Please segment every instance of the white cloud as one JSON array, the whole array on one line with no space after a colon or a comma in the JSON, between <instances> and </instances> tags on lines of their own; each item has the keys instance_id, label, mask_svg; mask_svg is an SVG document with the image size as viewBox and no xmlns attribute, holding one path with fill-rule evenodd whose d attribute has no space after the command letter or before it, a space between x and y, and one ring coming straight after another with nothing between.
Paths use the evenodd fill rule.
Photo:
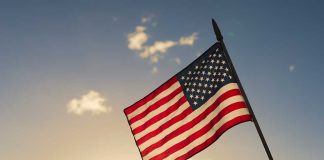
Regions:
<instances>
[{"instance_id":1,"label":"white cloud","mask_svg":"<svg viewBox=\"0 0 324 160\"><path fill-rule=\"evenodd\" d=\"M295 65L289 65L289 68L288 68L290 72L293 72L295 69Z\"/></svg>"},{"instance_id":2,"label":"white cloud","mask_svg":"<svg viewBox=\"0 0 324 160\"><path fill-rule=\"evenodd\" d=\"M142 58L146 58L150 57L151 62L153 63L157 63L161 56L162 57L168 50L168 49L178 44L177 43L177 42L172 41L168 40L169 41L158 41L154 42L154 44L150 46L145 46L144 50L140 53L140 57Z\"/></svg>"},{"instance_id":3,"label":"white cloud","mask_svg":"<svg viewBox=\"0 0 324 160\"><path fill-rule=\"evenodd\" d=\"M82 115L86 112L89 112L95 115L103 113L107 113L112 111L112 108L110 107L105 106L104 102L107 100L98 93L99 92L93 91L89 91L87 94L83 95L82 95L80 99L75 99L77 98L72 99L67 105L67 112L76 114L77 115Z\"/></svg>"},{"instance_id":4,"label":"white cloud","mask_svg":"<svg viewBox=\"0 0 324 160\"><path fill-rule=\"evenodd\" d=\"M148 36L145 31L146 29L146 27L142 26L137 26L135 30L135 32L128 34L128 48L132 50L141 50L143 49L143 45L147 42L148 38Z\"/></svg>"},{"instance_id":5,"label":"white cloud","mask_svg":"<svg viewBox=\"0 0 324 160\"><path fill-rule=\"evenodd\" d=\"M187 36L180 37L178 41L170 40L163 40L165 41L158 40L156 41L151 45L146 44L149 38L149 36L146 32L146 27L141 25L137 26L136 27L135 32L129 33L128 36L128 48L138 54L139 57L143 59L149 59L152 64L157 63L168 51L171 48L178 45L183 46L192 46L198 38L198 33L196 32L192 33L191 35ZM150 22L153 17L153 16L149 17L143 17L141 21L143 24L149 22Z\"/></svg>"},{"instance_id":6,"label":"white cloud","mask_svg":"<svg viewBox=\"0 0 324 160\"><path fill-rule=\"evenodd\" d=\"M198 33L196 32L192 33L190 36L182 37L179 39L179 44L182 45L187 45L192 46L198 38Z\"/></svg>"},{"instance_id":7,"label":"white cloud","mask_svg":"<svg viewBox=\"0 0 324 160\"><path fill-rule=\"evenodd\" d=\"M150 22L154 17L155 16L144 16L146 17L142 17L141 22L144 23Z\"/></svg>"}]
</instances>

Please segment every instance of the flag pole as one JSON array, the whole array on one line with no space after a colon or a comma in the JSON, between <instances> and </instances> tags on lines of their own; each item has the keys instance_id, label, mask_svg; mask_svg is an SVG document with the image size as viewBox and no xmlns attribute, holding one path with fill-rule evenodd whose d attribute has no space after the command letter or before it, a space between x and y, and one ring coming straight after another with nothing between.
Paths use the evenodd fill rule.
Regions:
<instances>
[{"instance_id":1,"label":"flag pole","mask_svg":"<svg viewBox=\"0 0 324 160\"><path fill-rule=\"evenodd\" d=\"M212 19L212 23L216 38L220 43L225 55L229 62L229 67L232 69L233 75L236 80L239 87L241 91L241 93L247 105L248 110L252 117L252 121L253 121L257 131L261 140L265 150L269 159L269 160L273 160L270 150L267 144L263 134L257 120L250 104L244 90L242 85L239 79L233 64L231 60L225 45L223 39L223 37L217 24L214 19Z\"/></svg>"}]
</instances>

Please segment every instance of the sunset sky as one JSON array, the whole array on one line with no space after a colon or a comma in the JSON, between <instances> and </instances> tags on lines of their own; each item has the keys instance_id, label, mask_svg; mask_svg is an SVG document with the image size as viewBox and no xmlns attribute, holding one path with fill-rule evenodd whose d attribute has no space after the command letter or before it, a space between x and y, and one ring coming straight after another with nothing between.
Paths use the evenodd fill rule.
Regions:
<instances>
[{"instance_id":1,"label":"sunset sky","mask_svg":"<svg viewBox=\"0 0 324 160\"><path fill-rule=\"evenodd\" d=\"M319 0L282 0L262 1L252 0L238 1L230 0L226 1L210 0L201 1L185 0L143 0L139 1L125 0L20 0L0 0L0 160L141 160L125 116L123 110L152 91L189 64L215 42L215 37L210 20L214 17L221 29L230 55L273 155L275 160L319 160L324 158L324 107L323 103L324 95L324 47L323 43L324 31L324 2ZM210 147L193 157L192 160L267 160L266 154L252 122L247 122L232 128Z\"/></svg>"}]
</instances>

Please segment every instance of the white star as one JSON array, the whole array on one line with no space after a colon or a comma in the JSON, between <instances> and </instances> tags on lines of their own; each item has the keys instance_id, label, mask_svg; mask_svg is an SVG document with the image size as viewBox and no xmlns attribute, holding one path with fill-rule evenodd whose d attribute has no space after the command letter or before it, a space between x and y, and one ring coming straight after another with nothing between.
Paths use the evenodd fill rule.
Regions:
<instances>
[{"instance_id":1,"label":"white star","mask_svg":"<svg viewBox=\"0 0 324 160\"><path fill-rule=\"evenodd\" d=\"M211 91L209 89L208 94L211 94Z\"/></svg>"},{"instance_id":2,"label":"white star","mask_svg":"<svg viewBox=\"0 0 324 160\"><path fill-rule=\"evenodd\" d=\"M189 82L189 86L191 86L191 82Z\"/></svg>"},{"instance_id":3,"label":"white star","mask_svg":"<svg viewBox=\"0 0 324 160\"><path fill-rule=\"evenodd\" d=\"M208 72L207 75L211 75L211 72Z\"/></svg>"},{"instance_id":4,"label":"white star","mask_svg":"<svg viewBox=\"0 0 324 160\"><path fill-rule=\"evenodd\" d=\"M184 85L187 86L188 84L186 81Z\"/></svg>"},{"instance_id":5,"label":"white star","mask_svg":"<svg viewBox=\"0 0 324 160\"><path fill-rule=\"evenodd\" d=\"M206 90L203 90L202 93L205 94L206 92Z\"/></svg>"},{"instance_id":6,"label":"white star","mask_svg":"<svg viewBox=\"0 0 324 160\"><path fill-rule=\"evenodd\" d=\"M232 76L231 75L227 76L231 79L232 79Z\"/></svg>"},{"instance_id":7,"label":"white star","mask_svg":"<svg viewBox=\"0 0 324 160\"><path fill-rule=\"evenodd\" d=\"M225 61L223 59L222 64L225 64Z\"/></svg>"},{"instance_id":8,"label":"white star","mask_svg":"<svg viewBox=\"0 0 324 160\"><path fill-rule=\"evenodd\" d=\"M196 90L193 88L190 90L193 92Z\"/></svg>"},{"instance_id":9,"label":"white star","mask_svg":"<svg viewBox=\"0 0 324 160\"><path fill-rule=\"evenodd\" d=\"M228 72L229 70L226 66L225 70Z\"/></svg>"},{"instance_id":10,"label":"white star","mask_svg":"<svg viewBox=\"0 0 324 160\"><path fill-rule=\"evenodd\" d=\"M191 71L189 71L188 74L191 75Z\"/></svg>"},{"instance_id":11,"label":"white star","mask_svg":"<svg viewBox=\"0 0 324 160\"><path fill-rule=\"evenodd\" d=\"M195 69L198 69L200 67L196 66L195 65Z\"/></svg>"},{"instance_id":12,"label":"white star","mask_svg":"<svg viewBox=\"0 0 324 160\"><path fill-rule=\"evenodd\" d=\"M204 84L204 87L207 88L209 86L206 84Z\"/></svg>"},{"instance_id":13,"label":"white star","mask_svg":"<svg viewBox=\"0 0 324 160\"><path fill-rule=\"evenodd\" d=\"M219 78L217 78L216 82L219 82Z\"/></svg>"},{"instance_id":14,"label":"white star","mask_svg":"<svg viewBox=\"0 0 324 160\"><path fill-rule=\"evenodd\" d=\"M197 73L199 76L200 72L200 71L198 71Z\"/></svg>"},{"instance_id":15,"label":"white star","mask_svg":"<svg viewBox=\"0 0 324 160\"><path fill-rule=\"evenodd\" d=\"M205 60L203 60L202 62L204 65L205 61Z\"/></svg>"},{"instance_id":16,"label":"white star","mask_svg":"<svg viewBox=\"0 0 324 160\"><path fill-rule=\"evenodd\" d=\"M197 105L197 102L195 100L193 104L196 105Z\"/></svg>"},{"instance_id":17,"label":"white star","mask_svg":"<svg viewBox=\"0 0 324 160\"><path fill-rule=\"evenodd\" d=\"M190 88L187 88L186 91L189 92L190 90Z\"/></svg>"},{"instance_id":18,"label":"white star","mask_svg":"<svg viewBox=\"0 0 324 160\"><path fill-rule=\"evenodd\" d=\"M190 96L191 100L193 97L193 95L191 93Z\"/></svg>"},{"instance_id":19,"label":"white star","mask_svg":"<svg viewBox=\"0 0 324 160\"><path fill-rule=\"evenodd\" d=\"M208 76L206 79L207 83L209 80Z\"/></svg>"},{"instance_id":20,"label":"white star","mask_svg":"<svg viewBox=\"0 0 324 160\"><path fill-rule=\"evenodd\" d=\"M213 54L213 57L216 57L216 54Z\"/></svg>"},{"instance_id":21,"label":"white star","mask_svg":"<svg viewBox=\"0 0 324 160\"><path fill-rule=\"evenodd\" d=\"M198 80L198 77L195 77L195 80Z\"/></svg>"},{"instance_id":22,"label":"white star","mask_svg":"<svg viewBox=\"0 0 324 160\"><path fill-rule=\"evenodd\" d=\"M218 54L218 57L221 58L223 56L220 54Z\"/></svg>"},{"instance_id":23,"label":"white star","mask_svg":"<svg viewBox=\"0 0 324 160\"><path fill-rule=\"evenodd\" d=\"M216 51L217 53L219 50L219 48L217 48Z\"/></svg>"},{"instance_id":24,"label":"white star","mask_svg":"<svg viewBox=\"0 0 324 160\"><path fill-rule=\"evenodd\" d=\"M201 92L200 89L197 89L197 93L200 93Z\"/></svg>"},{"instance_id":25,"label":"white star","mask_svg":"<svg viewBox=\"0 0 324 160\"><path fill-rule=\"evenodd\" d=\"M180 78L183 80L186 78L183 76Z\"/></svg>"},{"instance_id":26,"label":"white star","mask_svg":"<svg viewBox=\"0 0 324 160\"><path fill-rule=\"evenodd\" d=\"M196 85L195 81L193 84L194 88Z\"/></svg>"},{"instance_id":27,"label":"white star","mask_svg":"<svg viewBox=\"0 0 324 160\"><path fill-rule=\"evenodd\" d=\"M214 82L215 80L213 77L211 81Z\"/></svg>"},{"instance_id":28,"label":"white star","mask_svg":"<svg viewBox=\"0 0 324 160\"><path fill-rule=\"evenodd\" d=\"M198 86L201 87L203 85L200 83L198 83Z\"/></svg>"},{"instance_id":29,"label":"white star","mask_svg":"<svg viewBox=\"0 0 324 160\"><path fill-rule=\"evenodd\" d=\"M202 74L205 75L205 71L202 71Z\"/></svg>"},{"instance_id":30,"label":"white star","mask_svg":"<svg viewBox=\"0 0 324 160\"><path fill-rule=\"evenodd\" d=\"M189 80L191 78L187 77L186 80Z\"/></svg>"},{"instance_id":31,"label":"white star","mask_svg":"<svg viewBox=\"0 0 324 160\"><path fill-rule=\"evenodd\" d=\"M214 63L215 62L213 58L211 61L211 63Z\"/></svg>"},{"instance_id":32,"label":"white star","mask_svg":"<svg viewBox=\"0 0 324 160\"><path fill-rule=\"evenodd\" d=\"M208 87L213 88L213 85L212 84Z\"/></svg>"},{"instance_id":33,"label":"white star","mask_svg":"<svg viewBox=\"0 0 324 160\"><path fill-rule=\"evenodd\" d=\"M209 69L212 69L213 67L214 66L209 66Z\"/></svg>"},{"instance_id":34,"label":"white star","mask_svg":"<svg viewBox=\"0 0 324 160\"><path fill-rule=\"evenodd\" d=\"M220 60L217 60L216 63L219 64L220 62Z\"/></svg>"},{"instance_id":35,"label":"white star","mask_svg":"<svg viewBox=\"0 0 324 160\"><path fill-rule=\"evenodd\" d=\"M204 67L206 70L207 66L207 65L205 65Z\"/></svg>"},{"instance_id":36,"label":"white star","mask_svg":"<svg viewBox=\"0 0 324 160\"><path fill-rule=\"evenodd\" d=\"M223 65L222 67L221 65L219 69L223 69Z\"/></svg>"},{"instance_id":37,"label":"white star","mask_svg":"<svg viewBox=\"0 0 324 160\"><path fill-rule=\"evenodd\" d=\"M199 99L204 100L204 96L200 96L202 97Z\"/></svg>"},{"instance_id":38,"label":"white star","mask_svg":"<svg viewBox=\"0 0 324 160\"><path fill-rule=\"evenodd\" d=\"M216 76L216 72L213 72L213 76Z\"/></svg>"},{"instance_id":39,"label":"white star","mask_svg":"<svg viewBox=\"0 0 324 160\"><path fill-rule=\"evenodd\" d=\"M221 82L224 82L225 81L223 77L221 80Z\"/></svg>"},{"instance_id":40,"label":"white star","mask_svg":"<svg viewBox=\"0 0 324 160\"><path fill-rule=\"evenodd\" d=\"M199 96L197 95L196 94L195 99L199 99Z\"/></svg>"},{"instance_id":41,"label":"white star","mask_svg":"<svg viewBox=\"0 0 324 160\"><path fill-rule=\"evenodd\" d=\"M215 66L215 70L219 69L218 68L218 66Z\"/></svg>"},{"instance_id":42,"label":"white star","mask_svg":"<svg viewBox=\"0 0 324 160\"><path fill-rule=\"evenodd\" d=\"M227 74L225 73L223 73L223 75L225 78Z\"/></svg>"},{"instance_id":43,"label":"white star","mask_svg":"<svg viewBox=\"0 0 324 160\"><path fill-rule=\"evenodd\" d=\"M200 80L203 81L205 79L202 77L200 77Z\"/></svg>"}]
</instances>

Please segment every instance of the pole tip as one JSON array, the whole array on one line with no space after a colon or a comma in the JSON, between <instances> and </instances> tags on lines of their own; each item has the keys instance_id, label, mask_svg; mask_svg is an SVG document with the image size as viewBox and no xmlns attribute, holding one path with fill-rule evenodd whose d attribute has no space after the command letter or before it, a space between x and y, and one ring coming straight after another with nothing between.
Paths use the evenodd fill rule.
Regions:
<instances>
[{"instance_id":1,"label":"pole tip","mask_svg":"<svg viewBox=\"0 0 324 160\"><path fill-rule=\"evenodd\" d=\"M223 39L223 37L217 24L215 20L212 18L212 23L213 27L216 37L216 38L218 41L222 41Z\"/></svg>"}]
</instances>

